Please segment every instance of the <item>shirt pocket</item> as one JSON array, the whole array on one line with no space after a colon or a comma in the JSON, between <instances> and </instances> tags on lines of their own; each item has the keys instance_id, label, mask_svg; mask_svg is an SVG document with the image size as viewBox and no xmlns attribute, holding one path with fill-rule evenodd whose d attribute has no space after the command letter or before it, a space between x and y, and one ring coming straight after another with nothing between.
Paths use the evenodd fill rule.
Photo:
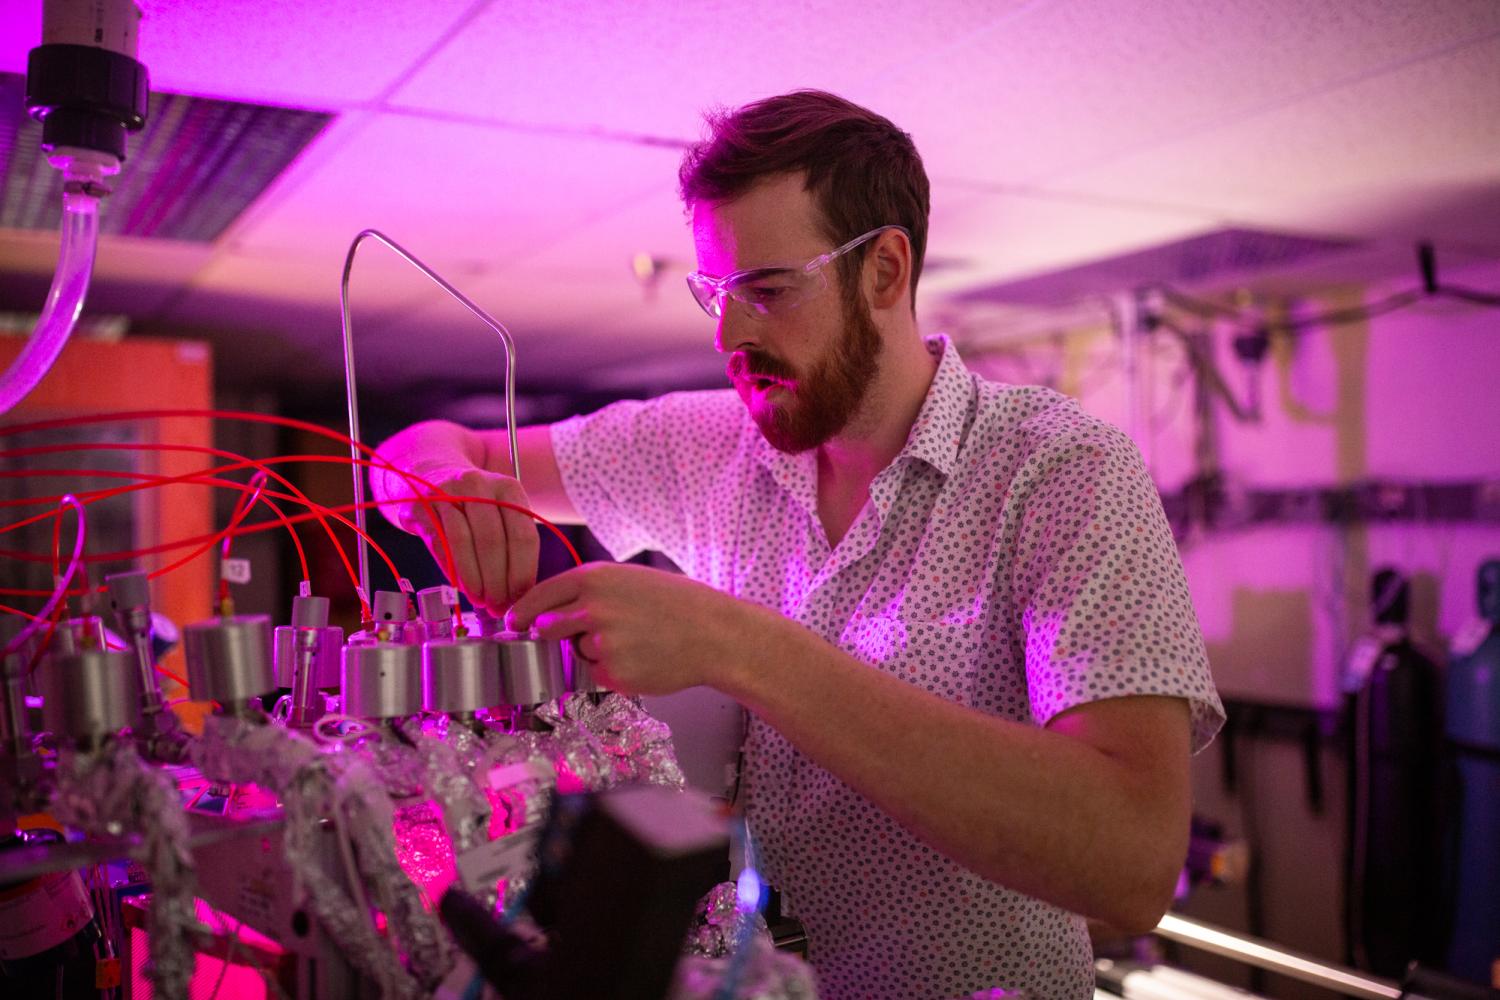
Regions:
<instances>
[{"instance_id":1,"label":"shirt pocket","mask_svg":"<svg viewBox=\"0 0 1500 1000\"><path fill-rule=\"evenodd\" d=\"M894 677L949 700L972 705L978 674L985 658L985 625L982 620L965 622L913 620L890 616L863 616L850 621L839 644L846 652Z\"/></svg>"}]
</instances>

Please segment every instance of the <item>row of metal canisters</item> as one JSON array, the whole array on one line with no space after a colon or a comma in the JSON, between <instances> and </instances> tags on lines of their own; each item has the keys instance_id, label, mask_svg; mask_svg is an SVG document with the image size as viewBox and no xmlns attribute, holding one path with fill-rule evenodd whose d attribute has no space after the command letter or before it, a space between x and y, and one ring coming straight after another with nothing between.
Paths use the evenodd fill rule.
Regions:
<instances>
[{"instance_id":1,"label":"row of metal canisters","mask_svg":"<svg viewBox=\"0 0 1500 1000\"><path fill-rule=\"evenodd\" d=\"M190 695L197 700L215 700L230 711L279 688L292 688L292 725L309 726L322 714L322 691L340 691L343 714L370 719L402 718L424 711L459 715L494 707L528 708L572 693L604 690L590 675L585 662L571 656L571 644L504 632L493 619L479 618L479 635L454 635L451 590L436 588L417 594L421 618L411 620L405 593L377 592L374 627L344 640L343 629L328 625L328 599L306 596L293 599L292 624L272 629L268 615L227 615L187 626L183 631ZM140 723L143 695L130 654L106 649L101 637L77 644L63 638L44 672L44 723L49 730L88 743Z\"/></svg>"}]
</instances>

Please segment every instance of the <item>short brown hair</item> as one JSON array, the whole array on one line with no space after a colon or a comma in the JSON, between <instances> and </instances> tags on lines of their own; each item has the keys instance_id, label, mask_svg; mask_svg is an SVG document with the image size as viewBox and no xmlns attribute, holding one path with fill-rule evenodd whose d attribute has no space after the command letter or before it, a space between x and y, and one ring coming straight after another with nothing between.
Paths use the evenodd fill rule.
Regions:
<instances>
[{"instance_id":1,"label":"short brown hair","mask_svg":"<svg viewBox=\"0 0 1500 1000\"><path fill-rule=\"evenodd\" d=\"M916 287L924 259L929 209L929 183L921 159L909 135L885 118L826 91L803 90L762 100L708 117L710 137L688 148L678 174L683 203L729 201L745 193L758 181L771 175L800 172L821 211L823 228L835 247L882 225L897 224L909 231L912 247L911 294L914 308ZM848 290L865 247L840 259L840 273Z\"/></svg>"}]
</instances>

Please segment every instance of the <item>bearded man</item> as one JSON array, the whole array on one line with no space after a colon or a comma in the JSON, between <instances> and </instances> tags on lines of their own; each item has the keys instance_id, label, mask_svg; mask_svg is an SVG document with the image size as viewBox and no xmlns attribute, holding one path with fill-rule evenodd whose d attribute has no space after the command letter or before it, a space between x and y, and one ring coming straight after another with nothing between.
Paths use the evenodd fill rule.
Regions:
<instances>
[{"instance_id":1,"label":"bearded man","mask_svg":"<svg viewBox=\"0 0 1500 1000\"><path fill-rule=\"evenodd\" d=\"M688 287L712 320L733 390L674 393L519 432L526 490L512 477L503 435L433 421L408 428L381 447L383 455L450 492L518 503L557 521L586 523L616 559L653 549L669 555L685 576L635 565L589 564L535 584L538 533L524 516L480 505L438 505L466 594L519 628L570 641L614 689L660 695L706 684L748 710L740 797L761 871L805 927L822 997L835 1000L955 997L997 986L1068 1000L1092 997L1093 973L1085 916L1145 933L1170 903L1190 831L1188 762L1223 722L1179 559L1156 492L1130 440L1052 390L996 384L968 371L946 337L920 335L913 306L927 238L928 180L911 138L883 117L828 93L804 91L760 101L712 120L710 136L687 152L679 175L698 257ZM397 477L375 476L374 491L396 523L432 541L433 531Z\"/></svg>"}]
</instances>

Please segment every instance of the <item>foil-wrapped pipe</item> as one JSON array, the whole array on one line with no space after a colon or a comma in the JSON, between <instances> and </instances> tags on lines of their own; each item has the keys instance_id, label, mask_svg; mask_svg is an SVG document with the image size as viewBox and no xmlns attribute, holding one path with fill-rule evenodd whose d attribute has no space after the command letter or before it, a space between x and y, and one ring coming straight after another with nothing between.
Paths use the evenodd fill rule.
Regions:
<instances>
[{"instance_id":1,"label":"foil-wrapped pipe","mask_svg":"<svg viewBox=\"0 0 1500 1000\"><path fill-rule=\"evenodd\" d=\"M256 783L278 794L286 813L285 853L314 913L354 967L382 985L384 995L401 998L414 997L436 984L452 965L452 949L436 918L422 907L420 894L398 864L392 832L392 809L383 782L361 753L323 753L316 743L294 731L275 726L251 724L235 717L214 715L205 722L204 737L195 748L194 761L209 780ZM324 818L332 820L351 844L357 864L355 892L368 890L372 903L385 914L394 946L408 956L410 974L402 967L395 950L377 934L361 906L320 865L314 839Z\"/></svg>"},{"instance_id":2,"label":"foil-wrapped pipe","mask_svg":"<svg viewBox=\"0 0 1500 1000\"><path fill-rule=\"evenodd\" d=\"M176 785L165 772L148 765L128 742L108 740L92 753L63 750L57 763L57 788L51 808L57 820L96 836L116 837L129 833L139 833L143 842L143 863L151 879L153 896L149 914L150 974L155 996L168 1000L187 997L194 962L190 930L196 926L193 871L188 846L188 826Z\"/></svg>"}]
</instances>

